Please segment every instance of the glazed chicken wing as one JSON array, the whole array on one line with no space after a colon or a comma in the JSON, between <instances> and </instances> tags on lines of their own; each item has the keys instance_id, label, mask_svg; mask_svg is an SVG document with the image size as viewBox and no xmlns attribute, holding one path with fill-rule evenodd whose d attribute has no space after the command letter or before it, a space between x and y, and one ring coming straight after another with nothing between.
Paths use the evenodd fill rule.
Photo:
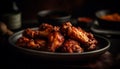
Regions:
<instances>
[{"instance_id":1,"label":"glazed chicken wing","mask_svg":"<svg viewBox=\"0 0 120 69\"><path fill-rule=\"evenodd\" d=\"M55 52L55 50L63 44L64 40L64 36L59 32L55 31L55 32L50 33L48 37L48 51Z\"/></svg>"},{"instance_id":2,"label":"glazed chicken wing","mask_svg":"<svg viewBox=\"0 0 120 69\"><path fill-rule=\"evenodd\" d=\"M51 31L55 30L54 29L53 26L47 23L44 23L40 25L39 28L39 35L46 37L51 33Z\"/></svg>"},{"instance_id":3,"label":"glazed chicken wing","mask_svg":"<svg viewBox=\"0 0 120 69\"><path fill-rule=\"evenodd\" d=\"M39 30L33 30L29 28L25 29L23 32L23 36L25 36L31 38L43 37L47 37L51 32L52 30L53 32L53 26L48 24L42 24L41 26L40 24Z\"/></svg>"},{"instance_id":4,"label":"glazed chicken wing","mask_svg":"<svg viewBox=\"0 0 120 69\"><path fill-rule=\"evenodd\" d=\"M88 51L96 49L96 48L98 42L95 38L92 33L87 33L87 35L89 39L89 40L86 50L87 48L87 52Z\"/></svg>"},{"instance_id":5,"label":"glazed chicken wing","mask_svg":"<svg viewBox=\"0 0 120 69\"><path fill-rule=\"evenodd\" d=\"M24 37L19 38L16 43L16 45L27 48L33 48L34 49L39 47L39 44L36 44L33 39L29 39L29 38L22 36Z\"/></svg>"},{"instance_id":6,"label":"glazed chicken wing","mask_svg":"<svg viewBox=\"0 0 120 69\"><path fill-rule=\"evenodd\" d=\"M84 32L81 30L80 30L77 28L73 26L72 26L70 22L66 22L68 23L63 24L62 29L63 33L64 33L71 38L79 41L85 43L89 41L89 39L86 35L85 32Z\"/></svg>"},{"instance_id":7,"label":"glazed chicken wing","mask_svg":"<svg viewBox=\"0 0 120 69\"><path fill-rule=\"evenodd\" d=\"M27 44L28 48L30 48L40 50L45 50L46 46L46 41L42 39L36 39L32 40L32 38Z\"/></svg>"},{"instance_id":8,"label":"glazed chicken wing","mask_svg":"<svg viewBox=\"0 0 120 69\"><path fill-rule=\"evenodd\" d=\"M35 43L40 45L41 46L46 46L46 40L40 39L35 39L35 41L34 39Z\"/></svg>"},{"instance_id":9,"label":"glazed chicken wing","mask_svg":"<svg viewBox=\"0 0 120 69\"><path fill-rule=\"evenodd\" d=\"M52 30L53 32L53 26L46 23L41 25L40 24L39 30L33 30L29 28L25 29L23 33L23 37L24 36L32 38L43 37L47 37L51 32Z\"/></svg>"},{"instance_id":10,"label":"glazed chicken wing","mask_svg":"<svg viewBox=\"0 0 120 69\"><path fill-rule=\"evenodd\" d=\"M38 34L35 32L38 32L29 28L28 28L24 30L22 34L24 36L30 38L36 38L34 37Z\"/></svg>"},{"instance_id":11,"label":"glazed chicken wing","mask_svg":"<svg viewBox=\"0 0 120 69\"><path fill-rule=\"evenodd\" d=\"M38 44L39 44L40 47L39 50L46 51L46 45L47 41L43 39L35 39L35 43Z\"/></svg>"},{"instance_id":12,"label":"glazed chicken wing","mask_svg":"<svg viewBox=\"0 0 120 69\"><path fill-rule=\"evenodd\" d=\"M29 38L22 36L24 37L21 37L17 40L16 45L18 46L25 47L30 40L29 39Z\"/></svg>"},{"instance_id":13,"label":"glazed chicken wing","mask_svg":"<svg viewBox=\"0 0 120 69\"><path fill-rule=\"evenodd\" d=\"M96 48L97 41L93 36L91 33L88 33L79 27L78 28L70 25L69 23L65 24L63 25L65 26L61 27L63 28L61 29L66 31L66 35L72 39L76 40L82 43L82 45L83 43L85 47L86 46L88 50L92 50ZM64 31L64 33L65 33L65 32Z\"/></svg>"},{"instance_id":14,"label":"glazed chicken wing","mask_svg":"<svg viewBox=\"0 0 120 69\"><path fill-rule=\"evenodd\" d=\"M66 32L69 30L67 29L73 25L69 22L65 22L67 23L63 23L61 27L61 32L64 33L62 34L66 36L68 34Z\"/></svg>"},{"instance_id":15,"label":"glazed chicken wing","mask_svg":"<svg viewBox=\"0 0 120 69\"><path fill-rule=\"evenodd\" d=\"M60 27L58 26L54 26L54 31L56 31L60 32Z\"/></svg>"},{"instance_id":16,"label":"glazed chicken wing","mask_svg":"<svg viewBox=\"0 0 120 69\"><path fill-rule=\"evenodd\" d=\"M81 31L77 29L78 28L71 26L73 27L69 27L67 33L67 34L70 38L80 41L78 42L86 43L90 40L89 39L85 33L81 30Z\"/></svg>"},{"instance_id":17,"label":"glazed chicken wing","mask_svg":"<svg viewBox=\"0 0 120 69\"><path fill-rule=\"evenodd\" d=\"M35 43L36 42L32 39L30 39L29 43L28 41L26 47L28 48L35 49L39 49L40 47L40 45Z\"/></svg>"},{"instance_id":18,"label":"glazed chicken wing","mask_svg":"<svg viewBox=\"0 0 120 69\"><path fill-rule=\"evenodd\" d=\"M78 53L82 53L83 51L84 50L80 47L80 43L74 40L70 39L66 40L61 48L62 52L73 53L77 52Z\"/></svg>"},{"instance_id":19,"label":"glazed chicken wing","mask_svg":"<svg viewBox=\"0 0 120 69\"><path fill-rule=\"evenodd\" d=\"M36 40L33 39L22 36L23 37L21 37L17 40L16 45L22 47L34 49L39 49L40 50L44 49L44 48L46 45L45 46L46 42L46 41L42 39L34 39Z\"/></svg>"}]
</instances>

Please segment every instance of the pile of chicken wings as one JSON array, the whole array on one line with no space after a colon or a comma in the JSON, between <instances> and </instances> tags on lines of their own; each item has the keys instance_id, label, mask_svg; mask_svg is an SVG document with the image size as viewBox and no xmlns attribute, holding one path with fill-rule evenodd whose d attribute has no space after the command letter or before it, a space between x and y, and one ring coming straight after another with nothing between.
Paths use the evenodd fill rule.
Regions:
<instances>
[{"instance_id":1,"label":"pile of chicken wings","mask_svg":"<svg viewBox=\"0 0 120 69\"><path fill-rule=\"evenodd\" d=\"M93 34L91 33L86 32L86 31L79 27L76 27L71 24L71 22L68 22L64 23L60 26L54 26L48 23L44 23L39 26L37 30L34 30L30 28L25 29L22 33L22 36L16 41L16 45L21 47L37 50L51 52L55 52L72 53L81 53L87 51L95 50L97 46L98 42L95 38Z\"/></svg>"}]
</instances>

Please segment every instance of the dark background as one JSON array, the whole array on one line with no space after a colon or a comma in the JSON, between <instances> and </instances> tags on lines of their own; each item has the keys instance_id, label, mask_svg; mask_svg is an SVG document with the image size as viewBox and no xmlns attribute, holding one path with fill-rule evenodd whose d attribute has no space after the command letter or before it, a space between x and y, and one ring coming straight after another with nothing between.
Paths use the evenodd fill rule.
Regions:
<instances>
[{"instance_id":1,"label":"dark background","mask_svg":"<svg viewBox=\"0 0 120 69\"><path fill-rule=\"evenodd\" d=\"M16 2L18 7L22 14L22 19L23 21L28 20L36 20L37 18L37 13L42 10L63 10L67 12L72 14L74 16L87 16L94 17L95 12L102 9L108 9L119 10L120 2L117 1L119 0L0 0L0 15L4 14L5 13L10 11L12 6L12 1L14 1ZM4 34L4 36L0 36L0 46L4 48L0 48L1 54L2 52L1 58L0 56L2 62L0 63L3 65L7 65L2 67L11 67L16 65L16 68L20 67L20 69L24 69L21 67L26 67L28 69L33 65L33 69L34 69L34 66L40 67L38 66L40 65L35 65L38 63L39 64L39 62L35 63L32 62L37 62L28 58L25 58L24 58L22 54L22 56L15 52L14 51L13 49L10 49L10 46L7 41L8 40L8 36L7 38ZM115 37L110 37L109 39L111 42L111 46L109 50L111 54L112 54L115 59L115 65L110 69L113 69L117 67L119 67L120 61L119 63L120 57L119 50L120 45L119 40L120 42L120 37L118 37L119 35ZM101 63L106 66L108 66L108 65L104 63L106 62ZM26 27L28 24L23 25ZM24 60L25 60L27 61L25 63ZM42 67L46 67L48 66L44 66ZM29 59L27 60L25 59ZM68 69L67 67L66 69ZM96 69L98 69L97 67ZM104 61L104 58L103 59Z\"/></svg>"},{"instance_id":2,"label":"dark background","mask_svg":"<svg viewBox=\"0 0 120 69\"><path fill-rule=\"evenodd\" d=\"M86 15L93 16L95 11L102 9L119 9L119 5L120 7L118 0L0 0L0 14L5 13L3 12L8 12L11 6L11 1L15 1L16 2L18 7L19 7L19 9L22 13L22 18L23 20L36 19L36 16L39 11L44 10L63 10L68 12L74 15L74 16L78 16L84 13L86 13L83 15Z\"/></svg>"}]
</instances>

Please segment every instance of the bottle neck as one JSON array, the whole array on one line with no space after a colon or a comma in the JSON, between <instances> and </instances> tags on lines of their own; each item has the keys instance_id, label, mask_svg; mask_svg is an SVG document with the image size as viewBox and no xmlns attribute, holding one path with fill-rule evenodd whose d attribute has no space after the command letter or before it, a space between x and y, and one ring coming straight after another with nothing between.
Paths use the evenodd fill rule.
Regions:
<instances>
[{"instance_id":1,"label":"bottle neck","mask_svg":"<svg viewBox=\"0 0 120 69\"><path fill-rule=\"evenodd\" d=\"M8 7L9 7L6 12L11 13L18 13L19 11L19 10L17 6L16 2L12 1L11 1Z\"/></svg>"}]
</instances>

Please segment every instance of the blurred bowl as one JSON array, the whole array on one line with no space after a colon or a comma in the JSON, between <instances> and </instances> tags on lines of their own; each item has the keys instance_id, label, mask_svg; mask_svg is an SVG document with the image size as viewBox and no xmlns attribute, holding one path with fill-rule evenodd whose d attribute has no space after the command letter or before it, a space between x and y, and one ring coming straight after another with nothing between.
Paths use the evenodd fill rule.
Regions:
<instances>
[{"instance_id":1,"label":"blurred bowl","mask_svg":"<svg viewBox=\"0 0 120 69\"><path fill-rule=\"evenodd\" d=\"M117 29L115 30L119 29L120 23L120 12L117 10L100 10L96 12L95 15L100 27L102 28L109 29Z\"/></svg>"},{"instance_id":2,"label":"blurred bowl","mask_svg":"<svg viewBox=\"0 0 120 69\"><path fill-rule=\"evenodd\" d=\"M72 16L68 13L64 11L54 10L42 10L44 11L39 11L37 15L38 19L38 21L40 24L43 23L49 23L53 25L62 25L60 24L68 21L70 21L71 17Z\"/></svg>"},{"instance_id":3,"label":"blurred bowl","mask_svg":"<svg viewBox=\"0 0 120 69\"><path fill-rule=\"evenodd\" d=\"M89 30L93 23L93 19L89 17L78 17L77 20L77 26L81 27L82 28L87 31L89 31Z\"/></svg>"}]
</instances>

